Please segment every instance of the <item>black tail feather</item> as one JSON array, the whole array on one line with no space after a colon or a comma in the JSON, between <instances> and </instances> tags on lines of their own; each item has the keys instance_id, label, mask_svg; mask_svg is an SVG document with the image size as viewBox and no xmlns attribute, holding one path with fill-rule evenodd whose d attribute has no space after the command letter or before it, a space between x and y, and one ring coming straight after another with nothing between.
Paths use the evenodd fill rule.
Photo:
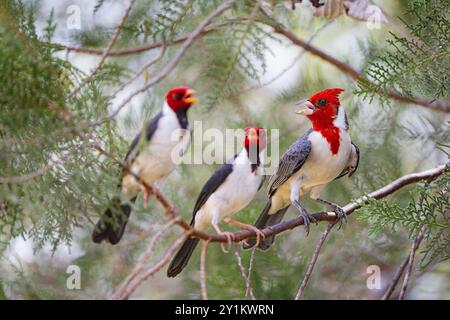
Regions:
<instances>
[{"instance_id":1,"label":"black tail feather","mask_svg":"<svg viewBox=\"0 0 450 320\"><path fill-rule=\"evenodd\" d=\"M183 244L172 261L167 271L167 277L175 277L184 269L188 262L191 256L199 241L199 238L188 238Z\"/></svg>"},{"instance_id":2,"label":"black tail feather","mask_svg":"<svg viewBox=\"0 0 450 320\"><path fill-rule=\"evenodd\" d=\"M254 225L259 229L263 229L269 226L271 226L281 222L289 206L281 209L274 213L269 215L269 213L271 206L271 199L269 199L259 217ZM266 250L274 243L275 236L270 236L260 241L259 248L262 250ZM254 247L256 244L257 240L256 238L247 239L247 244L244 244L244 249L248 249Z\"/></svg>"},{"instance_id":3,"label":"black tail feather","mask_svg":"<svg viewBox=\"0 0 450 320\"><path fill-rule=\"evenodd\" d=\"M114 245L118 243L123 236L128 219L131 213L131 206L128 204L120 204L120 199L114 197L111 207L106 210L101 218L98 222L92 234L92 240L96 243L100 243L104 240ZM134 202L136 198L132 198L130 202Z\"/></svg>"}]
</instances>

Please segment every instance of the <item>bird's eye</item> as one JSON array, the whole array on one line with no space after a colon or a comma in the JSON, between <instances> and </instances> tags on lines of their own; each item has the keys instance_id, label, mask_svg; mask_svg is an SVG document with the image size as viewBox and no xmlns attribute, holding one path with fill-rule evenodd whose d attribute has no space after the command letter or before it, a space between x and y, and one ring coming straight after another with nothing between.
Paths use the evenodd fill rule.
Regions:
<instances>
[{"instance_id":1,"label":"bird's eye","mask_svg":"<svg viewBox=\"0 0 450 320\"><path fill-rule=\"evenodd\" d=\"M173 93L172 95L172 99L178 101L179 101L183 98L183 94L181 93Z\"/></svg>"},{"instance_id":2,"label":"bird's eye","mask_svg":"<svg viewBox=\"0 0 450 320\"><path fill-rule=\"evenodd\" d=\"M318 107L319 105L321 107L326 105L327 104L327 100L325 99L320 99L318 103Z\"/></svg>"}]
</instances>

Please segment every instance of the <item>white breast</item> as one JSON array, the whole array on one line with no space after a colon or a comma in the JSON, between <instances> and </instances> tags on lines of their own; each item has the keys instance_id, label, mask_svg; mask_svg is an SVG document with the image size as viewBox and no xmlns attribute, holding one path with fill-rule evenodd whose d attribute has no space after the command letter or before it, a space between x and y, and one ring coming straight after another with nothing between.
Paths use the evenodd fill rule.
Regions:
<instances>
[{"instance_id":1,"label":"white breast","mask_svg":"<svg viewBox=\"0 0 450 320\"><path fill-rule=\"evenodd\" d=\"M176 115L169 106L165 104L162 115L158 122L158 126L147 146L142 150L134 161L131 169L138 175L143 178L146 183L150 184L154 181L164 178L172 172L176 168L176 164L172 158L172 151L180 144L186 146L190 143L190 134L186 134L188 130L182 130ZM133 189L124 192L129 193L136 192L136 185L130 185L127 189ZM124 182L133 184L132 180L124 178Z\"/></svg>"},{"instance_id":2,"label":"white breast","mask_svg":"<svg viewBox=\"0 0 450 320\"><path fill-rule=\"evenodd\" d=\"M261 165L255 172L251 172L251 163L247 156L247 152L244 148L235 160L233 170L222 185L212 194L201 209L197 213L195 227L201 230L204 229L210 225L215 215L217 223L230 216L237 213L248 205L254 197L257 192L263 178ZM262 154L260 158L262 159Z\"/></svg>"},{"instance_id":3,"label":"white breast","mask_svg":"<svg viewBox=\"0 0 450 320\"><path fill-rule=\"evenodd\" d=\"M321 133L314 131L309 136L312 146L310 154L302 167L299 171L299 174L303 176L302 189L306 190L318 185L325 184L335 179L344 169L347 165L351 149L351 141L347 131L340 129L340 143L338 151L336 154L332 154L328 141L323 137Z\"/></svg>"}]
</instances>

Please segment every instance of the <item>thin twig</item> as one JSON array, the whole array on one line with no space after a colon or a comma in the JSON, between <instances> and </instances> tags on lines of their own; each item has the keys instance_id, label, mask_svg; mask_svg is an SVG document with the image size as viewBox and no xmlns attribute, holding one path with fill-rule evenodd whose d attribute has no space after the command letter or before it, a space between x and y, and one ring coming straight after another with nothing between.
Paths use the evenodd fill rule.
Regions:
<instances>
[{"instance_id":1,"label":"thin twig","mask_svg":"<svg viewBox=\"0 0 450 320\"><path fill-rule=\"evenodd\" d=\"M251 278L254 262L255 253L257 248L256 246L252 248L252 252L250 258L249 265L247 273L248 281L250 285L251 283ZM250 296L250 291L251 287L250 286L246 288L246 292L245 294L246 298L249 294Z\"/></svg>"},{"instance_id":2,"label":"thin twig","mask_svg":"<svg viewBox=\"0 0 450 320\"><path fill-rule=\"evenodd\" d=\"M307 51L305 50L301 50L297 56L290 62L288 66L287 66L277 74L269 80L261 84L255 86L251 86L241 91L239 94L242 94L249 91L263 88L273 83L279 79L287 72L291 70L300 60ZM311 35L307 42L309 44L311 44L314 39L323 31L329 26L333 24L335 20L331 20L326 23L322 26L315 32Z\"/></svg>"},{"instance_id":3,"label":"thin twig","mask_svg":"<svg viewBox=\"0 0 450 320\"><path fill-rule=\"evenodd\" d=\"M49 167L48 165L45 165L30 173L18 176L2 177L0 177L0 184L11 184L24 183L37 177L42 175L48 171Z\"/></svg>"},{"instance_id":4,"label":"thin twig","mask_svg":"<svg viewBox=\"0 0 450 320\"><path fill-rule=\"evenodd\" d=\"M321 236L317 244L314 252L311 259L304 277L300 285L295 297L295 300L299 300L301 297L311 276L313 270L319 255L321 249L325 241L331 230L335 224L335 222L333 223L329 223L326 229Z\"/></svg>"},{"instance_id":5,"label":"thin twig","mask_svg":"<svg viewBox=\"0 0 450 320\"><path fill-rule=\"evenodd\" d=\"M249 275L246 274L245 269L242 262L242 258L240 254L240 247L236 245L234 248L234 254L237 260L238 266L240 270L242 276L245 282L246 287L246 291L245 296L246 298L248 296L247 292L249 292L249 294L252 299L252 300L256 300L255 296L254 295L253 290L251 286Z\"/></svg>"},{"instance_id":6,"label":"thin twig","mask_svg":"<svg viewBox=\"0 0 450 320\"><path fill-rule=\"evenodd\" d=\"M209 242L209 240L205 240L203 241L202 242L202 247L200 261L200 275L201 295L203 300L208 300L208 296L206 278L206 253Z\"/></svg>"},{"instance_id":7,"label":"thin twig","mask_svg":"<svg viewBox=\"0 0 450 320\"><path fill-rule=\"evenodd\" d=\"M144 252L141 256L133 269L127 277L113 295L111 299L117 299L125 289L142 271L144 268L146 263L150 258L153 253L156 244L170 229L176 222L177 218L173 218L167 223L153 236Z\"/></svg>"},{"instance_id":8,"label":"thin twig","mask_svg":"<svg viewBox=\"0 0 450 320\"><path fill-rule=\"evenodd\" d=\"M154 85L158 83L166 77L176 66L180 60L185 54L189 48L197 38L201 35L204 30L211 22L214 18L220 15L227 10L234 4L234 0L230 0L225 2L203 20L186 39L170 62L155 76L149 80L147 84L136 90L127 97L122 102L118 107L119 110L125 105L129 103L133 98L139 94L144 92Z\"/></svg>"},{"instance_id":9,"label":"thin twig","mask_svg":"<svg viewBox=\"0 0 450 320\"><path fill-rule=\"evenodd\" d=\"M404 260L397 270L382 298L382 300L388 300L391 296L395 289L398 283L406 268L408 268L408 270L403 283L402 290L404 289L403 295L401 292L401 298L402 300L405 293L411 270L413 264L414 256L416 251L420 245L424 237L426 229L425 225L412 243L411 248L408 255ZM400 295L399 298L400 300Z\"/></svg>"},{"instance_id":10,"label":"thin twig","mask_svg":"<svg viewBox=\"0 0 450 320\"><path fill-rule=\"evenodd\" d=\"M302 47L307 51L316 56L333 65L353 79L358 80L364 79L364 75L349 65L335 58L316 47L313 46L307 43L288 30L281 27L274 27L274 32L283 36L289 40L295 45ZM442 100L431 100L424 97L420 97L412 98L400 95L392 91L388 91L388 96L391 98L401 102L414 104L449 113L450 111L450 102Z\"/></svg>"},{"instance_id":11,"label":"thin twig","mask_svg":"<svg viewBox=\"0 0 450 320\"><path fill-rule=\"evenodd\" d=\"M116 299L123 300L129 299L129 298L141 284L151 276L157 272L167 264L170 260L175 252L190 235L190 232L186 232L177 239L166 252L163 258L156 264L152 267L148 269L139 276L136 277L135 281L130 283L121 293L117 295Z\"/></svg>"},{"instance_id":12,"label":"thin twig","mask_svg":"<svg viewBox=\"0 0 450 320\"><path fill-rule=\"evenodd\" d=\"M178 37L172 40L163 41L159 41L134 47L112 50L108 53L108 57L121 57L129 55L139 54L158 48L165 46L171 46L176 45L182 43L186 41L189 35L187 34ZM67 50L67 52L75 52L84 54L95 55L102 55L106 52L100 49L80 47L68 46L61 45L57 44L55 49L60 50ZM208 25L201 33L201 35L206 35L212 32L217 31L226 26L232 25L239 21L245 20L245 18L235 18L233 19L227 19L227 21L213 25Z\"/></svg>"},{"instance_id":13,"label":"thin twig","mask_svg":"<svg viewBox=\"0 0 450 320\"><path fill-rule=\"evenodd\" d=\"M319 49L300 39L288 30L279 27L281 24L277 24L279 26L274 28L274 32L284 36L294 44L301 47L305 50L314 55L333 65L346 74L355 80L362 78L363 74L356 70L349 65L331 56ZM424 97L409 98L409 97L402 96L394 92L388 92L389 97L401 102L414 104L449 113L450 111L450 102L443 100L429 101L431 100ZM122 49L110 52L109 56L119 57L125 55L142 53L162 46L164 42L156 42L135 47ZM89 48L81 48L65 46L59 46L59 48L76 52L96 55L105 54L105 51ZM188 34L177 38L171 41L167 42L167 45L172 45L185 42L188 38ZM203 35L212 32L230 23L226 22L222 26L205 28L201 33ZM235 20L245 20L245 16L240 18Z\"/></svg>"},{"instance_id":14,"label":"thin twig","mask_svg":"<svg viewBox=\"0 0 450 320\"><path fill-rule=\"evenodd\" d=\"M90 74L68 95L68 99L69 99L79 92L79 91L84 85L90 81L103 64L108 56L120 33L122 27L130 12L133 5L136 0L130 0L128 5L118 25L115 30L113 35L108 44L106 49L103 53L101 57L100 61Z\"/></svg>"}]
</instances>

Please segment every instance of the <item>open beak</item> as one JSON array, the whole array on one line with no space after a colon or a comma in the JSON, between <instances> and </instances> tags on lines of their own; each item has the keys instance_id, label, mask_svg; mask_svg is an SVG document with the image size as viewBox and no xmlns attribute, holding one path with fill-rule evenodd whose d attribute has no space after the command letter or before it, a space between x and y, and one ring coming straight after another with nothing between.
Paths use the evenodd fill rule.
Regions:
<instances>
[{"instance_id":1,"label":"open beak","mask_svg":"<svg viewBox=\"0 0 450 320\"><path fill-rule=\"evenodd\" d=\"M296 102L295 105L308 107L307 108L296 111L296 115L297 114L305 116L313 114L316 109L316 107L311 102L306 99L303 99Z\"/></svg>"},{"instance_id":2,"label":"open beak","mask_svg":"<svg viewBox=\"0 0 450 320\"><path fill-rule=\"evenodd\" d=\"M183 101L190 104L194 104L194 103L198 102L198 98L196 96L195 98L196 92L196 91L192 89L189 89L184 96Z\"/></svg>"}]
</instances>

